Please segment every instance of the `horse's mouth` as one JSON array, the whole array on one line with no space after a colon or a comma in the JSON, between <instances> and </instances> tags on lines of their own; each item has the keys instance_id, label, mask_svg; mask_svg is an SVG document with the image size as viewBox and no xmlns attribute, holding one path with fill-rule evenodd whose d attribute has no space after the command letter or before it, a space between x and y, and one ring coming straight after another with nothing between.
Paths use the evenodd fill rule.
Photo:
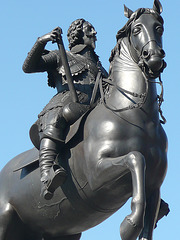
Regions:
<instances>
[{"instance_id":1,"label":"horse's mouth","mask_svg":"<svg viewBox=\"0 0 180 240\"><path fill-rule=\"evenodd\" d=\"M153 78L159 77L160 73L162 73L167 64L166 63L162 58L156 55L149 57L149 60L145 59L143 59L141 64L143 67L145 74L150 77Z\"/></svg>"}]
</instances>

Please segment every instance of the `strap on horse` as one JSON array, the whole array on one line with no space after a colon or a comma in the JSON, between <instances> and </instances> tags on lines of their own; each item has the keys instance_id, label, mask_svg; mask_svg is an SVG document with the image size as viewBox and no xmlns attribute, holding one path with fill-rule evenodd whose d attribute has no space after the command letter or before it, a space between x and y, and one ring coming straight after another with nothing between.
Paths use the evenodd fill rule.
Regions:
<instances>
[{"instance_id":1,"label":"strap on horse","mask_svg":"<svg viewBox=\"0 0 180 240\"><path fill-rule=\"evenodd\" d=\"M163 119L159 121L163 124L165 124L167 121L165 117L164 118L163 112L161 108L162 103L164 102L164 97L163 99L164 94L163 81L162 83L161 75L159 75L159 82L154 82L149 80L149 82L154 83L156 83L160 85L161 87L161 91L160 95L157 95L158 106L159 110L158 108L161 118Z\"/></svg>"},{"instance_id":2,"label":"strap on horse","mask_svg":"<svg viewBox=\"0 0 180 240\"><path fill-rule=\"evenodd\" d=\"M117 112L121 112L132 109L137 108L141 108L146 101L147 97L148 89L148 85L146 80L146 88L145 92L140 94L132 92L120 87L110 79L106 79L102 78L102 74L99 81L100 93L101 95L101 99L105 107L112 111ZM107 105L104 94L102 81L103 81L113 86L123 94L125 95L128 94L134 97L138 97L142 100L136 103L130 104L129 106L119 109L114 109Z\"/></svg>"},{"instance_id":3,"label":"strap on horse","mask_svg":"<svg viewBox=\"0 0 180 240\"><path fill-rule=\"evenodd\" d=\"M100 69L99 68L98 74L97 74L95 83L92 94L90 102L90 106L92 106L94 103L98 88L100 80L101 77L102 79L102 74Z\"/></svg>"},{"instance_id":4,"label":"strap on horse","mask_svg":"<svg viewBox=\"0 0 180 240\"><path fill-rule=\"evenodd\" d=\"M163 103L164 99L163 97L164 93L163 83L161 79L161 74L159 77L159 82L155 82L147 79L144 74L144 76L146 81L146 88L145 92L140 94L132 92L129 91L120 87L110 79L104 79L102 76L101 72L99 72L99 74L96 84L99 84L101 99L105 107L112 111L116 112L120 112L131 109L137 108L141 108L146 101L147 97L148 89L148 85L147 81L154 83L160 84L161 88L161 92L160 95L157 96L158 104L158 110L162 119L162 120L159 121L163 124L167 123L166 122L166 119L163 114L161 107L162 103ZM119 109L113 109L109 106L106 104L102 81L103 81L115 87L123 94L128 94L134 97L138 97L143 100L136 103L134 103L126 107ZM96 87L97 89L97 86Z\"/></svg>"}]
</instances>

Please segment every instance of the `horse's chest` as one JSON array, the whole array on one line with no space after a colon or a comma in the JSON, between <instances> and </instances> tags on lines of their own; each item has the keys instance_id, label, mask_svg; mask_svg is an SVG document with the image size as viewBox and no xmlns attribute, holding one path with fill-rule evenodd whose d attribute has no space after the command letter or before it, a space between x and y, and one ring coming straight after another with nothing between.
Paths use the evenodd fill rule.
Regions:
<instances>
[{"instance_id":1,"label":"horse's chest","mask_svg":"<svg viewBox=\"0 0 180 240\"><path fill-rule=\"evenodd\" d=\"M147 152L149 148L158 149L165 149L166 141L166 137L164 132L159 122L148 121L144 121L140 118L133 118L122 119L116 118L112 121L111 119L107 119L101 123L101 128L98 128L96 132L101 131L103 138L110 141L114 147L115 151L117 151L117 154L123 155L131 151L139 151L143 153Z\"/></svg>"},{"instance_id":2,"label":"horse's chest","mask_svg":"<svg viewBox=\"0 0 180 240\"><path fill-rule=\"evenodd\" d=\"M166 135L164 131L159 122L158 116L150 116L146 117L143 111L139 110L127 111L123 114L113 114L105 108L99 107L94 111L92 115L92 119L96 118L96 124L94 124L94 121L90 121L89 128L89 132L92 138L93 143L109 146L110 151L117 156L121 156L126 154L132 151L139 151L143 154L147 154L150 149L157 149L153 151L156 152L160 151L164 152L166 148L166 144L167 140Z\"/></svg>"}]
</instances>

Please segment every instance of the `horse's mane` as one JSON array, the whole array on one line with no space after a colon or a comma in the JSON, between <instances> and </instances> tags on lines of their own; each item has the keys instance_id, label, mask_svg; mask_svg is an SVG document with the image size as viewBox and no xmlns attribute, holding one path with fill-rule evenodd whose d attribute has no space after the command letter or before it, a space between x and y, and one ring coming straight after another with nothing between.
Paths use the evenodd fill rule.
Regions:
<instances>
[{"instance_id":1,"label":"horse's mane","mask_svg":"<svg viewBox=\"0 0 180 240\"><path fill-rule=\"evenodd\" d=\"M131 16L127 22L124 26L123 28L122 28L118 31L116 36L117 42L116 46L112 49L110 58L109 59L110 63L112 61L116 53L120 51L120 43L122 38L129 36L130 32L130 28L132 23L138 19L142 14L151 14L162 24L164 23L163 19L158 12L153 9L145 8L139 8L139 9L134 12L133 12Z\"/></svg>"}]
</instances>

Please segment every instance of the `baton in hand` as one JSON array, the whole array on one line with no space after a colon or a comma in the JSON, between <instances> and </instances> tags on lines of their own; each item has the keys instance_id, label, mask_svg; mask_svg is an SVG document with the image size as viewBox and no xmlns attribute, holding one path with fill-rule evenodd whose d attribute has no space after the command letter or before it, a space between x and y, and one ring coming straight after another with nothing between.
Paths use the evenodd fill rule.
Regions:
<instances>
[{"instance_id":1,"label":"baton in hand","mask_svg":"<svg viewBox=\"0 0 180 240\"><path fill-rule=\"evenodd\" d=\"M68 85L71 96L73 102L78 102L78 98L73 81L72 75L70 69L68 62L67 56L64 46L62 38L62 30L59 26L57 29L59 31L57 36L56 40L60 54L62 62L63 67L64 67L66 78Z\"/></svg>"}]
</instances>

